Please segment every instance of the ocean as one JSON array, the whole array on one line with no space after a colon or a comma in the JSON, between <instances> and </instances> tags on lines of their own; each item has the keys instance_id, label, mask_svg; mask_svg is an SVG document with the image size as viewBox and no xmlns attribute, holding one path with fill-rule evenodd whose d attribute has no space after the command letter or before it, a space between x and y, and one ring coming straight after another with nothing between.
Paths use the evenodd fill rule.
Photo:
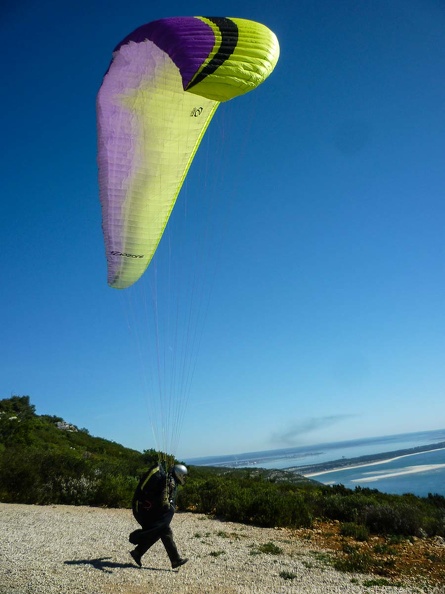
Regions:
<instances>
[{"instance_id":1,"label":"ocean","mask_svg":"<svg viewBox=\"0 0 445 594\"><path fill-rule=\"evenodd\" d=\"M255 467L269 469L291 469L327 485L340 484L353 489L357 486L373 488L383 492L394 494L412 493L418 496L426 496L431 493L445 496L445 447L423 452L411 452L413 448L426 447L435 447L445 441L445 429L439 430L329 443L276 450L190 459L188 463L198 465L232 467ZM366 455L366 460L355 460ZM347 464L352 466L341 467Z\"/></svg>"},{"instance_id":2,"label":"ocean","mask_svg":"<svg viewBox=\"0 0 445 594\"><path fill-rule=\"evenodd\" d=\"M411 493L423 497L431 493L445 496L445 448L390 458L384 461L364 464L353 467L319 473L310 473L306 475L327 485L341 484L352 489L358 486L372 488L386 493L395 494Z\"/></svg>"}]
</instances>

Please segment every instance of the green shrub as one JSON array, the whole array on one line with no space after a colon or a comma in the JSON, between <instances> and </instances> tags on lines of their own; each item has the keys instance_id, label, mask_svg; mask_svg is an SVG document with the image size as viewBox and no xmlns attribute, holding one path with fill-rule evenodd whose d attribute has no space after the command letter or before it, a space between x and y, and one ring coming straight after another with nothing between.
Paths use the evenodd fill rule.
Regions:
<instances>
[{"instance_id":1,"label":"green shrub","mask_svg":"<svg viewBox=\"0 0 445 594\"><path fill-rule=\"evenodd\" d=\"M397 554L398 553L397 549L393 547L388 543L383 543L381 544L379 543L374 546L373 547L372 549L375 554L389 556L389 555L393 556Z\"/></svg>"},{"instance_id":2,"label":"green shrub","mask_svg":"<svg viewBox=\"0 0 445 594\"><path fill-rule=\"evenodd\" d=\"M279 555L283 553L283 550L272 542L268 542L258 546L257 548L259 552L267 554L275 555Z\"/></svg>"},{"instance_id":3,"label":"green shrub","mask_svg":"<svg viewBox=\"0 0 445 594\"><path fill-rule=\"evenodd\" d=\"M351 572L366 573L370 571L374 564L372 557L369 553L355 549L345 556L334 559L332 563L335 569L344 572Z\"/></svg>"},{"instance_id":4,"label":"green shrub","mask_svg":"<svg viewBox=\"0 0 445 594\"><path fill-rule=\"evenodd\" d=\"M365 522L371 532L381 534L417 535L422 527L422 516L419 509L417 509L413 506L402 504L395 506L391 506L387 504L377 504L368 508L365 515Z\"/></svg>"},{"instance_id":5,"label":"green shrub","mask_svg":"<svg viewBox=\"0 0 445 594\"><path fill-rule=\"evenodd\" d=\"M358 524L352 522L348 522L342 524L340 528L340 533L342 536L351 537L358 541L367 541L369 537L369 531L366 526Z\"/></svg>"},{"instance_id":6,"label":"green shrub","mask_svg":"<svg viewBox=\"0 0 445 594\"><path fill-rule=\"evenodd\" d=\"M299 491L298 487L271 483L260 478L253 480L247 477L239 477L227 476L221 477L215 476L206 480L199 478L195 481L189 480L180 494L180 501L181 509L189 509L203 513L211 513L230 521L239 522L267 527L282 526L309 527L312 523L312 518L304 498Z\"/></svg>"},{"instance_id":7,"label":"green shrub","mask_svg":"<svg viewBox=\"0 0 445 594\"><path fill-rule=\"evenodd\" d=\"M26 504L41 503L41 495L43 487L39 470L38 458L39 456L37 452L19 447L11 447L4 450L1 455L0 462L0 500L9 503L22 503Z\"/></svg>"},{"instance_id":8,"label":"green shrub","mask_svg":"<svg viewBox=\"0 0 445 594\"><path fill-rule=\"evenodd\" d=\"M137 485L137 478L125 476L118 474L107 474L99 477L95 494L90 500L92 505L103 506L118 508L127 508L131 507L131 503L134 492Z\"/></svg>"},{"instance_id":9,"label":"green shrub","mask_svg":"<svg viewBox=\"0 0 445 594\"><path fill-rule=\"evenodd\" d=\"M339 521L344 522L362 523L365 511L369 506L373 504L374 499L368 495L348 490L342 493L330 492L325 492L322 496L319 506L322 517Z\"/></svg>"},{"instance_id":10,"label":"green shrub","mask_svg":"<svg viewBox=\"0 0 445 594\"><path fill-rule=\"evenodd\" d=\"M340 571L351 572L361 572L359 573L373 572L382 575L389 575L389 571L395 566L395 559L386 555L384 559L380 559L367 550L345 543L342 548L342 550L345 555L341 557L337 557L333 562L334 567Z\"/></svg>"}]
</instances>

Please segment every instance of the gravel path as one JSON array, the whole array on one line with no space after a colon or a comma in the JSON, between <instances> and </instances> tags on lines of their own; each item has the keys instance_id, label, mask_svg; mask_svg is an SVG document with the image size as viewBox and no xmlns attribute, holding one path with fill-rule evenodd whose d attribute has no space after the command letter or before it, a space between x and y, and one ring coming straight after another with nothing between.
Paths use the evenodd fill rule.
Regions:
<instances>
[{"instance_id":1,"label":"gravel path","mask_svg":"<svg viewBox=\"0 0 445 594\"><path fill-rule=\"evenodd\" d=\"M186 513L176 513L172 526L180 554L189 558L189 562L178 570L172 570L162 544L158 541L143 559L143 569L135 566L128 552L132 548L127 539L130 532L137 527L129 510L63 506L37 506L0 503L0 594L161 594L165 593L210 594L285 594L290 593L313 594L356 594L360 593L417 594L425 592L443 594L440 590L425 590L417 588L379 586L365 587L364 582L369 576L338 573L324 562L322 552L316 552L310 543L295 539L287 530L259 528L215 520L201 515ZM282 549L282 553L274 555L258 551L258 547L270 542Z\"/></svg>"}]
</instances>

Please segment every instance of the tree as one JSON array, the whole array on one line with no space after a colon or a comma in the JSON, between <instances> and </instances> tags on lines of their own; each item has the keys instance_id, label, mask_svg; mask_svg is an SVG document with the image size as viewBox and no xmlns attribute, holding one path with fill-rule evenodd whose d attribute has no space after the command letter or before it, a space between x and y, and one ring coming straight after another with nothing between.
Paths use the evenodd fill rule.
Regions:
<instances>
[{"instance_id":1,"label":"tree","mask_svg":"<svg viewBox=\"0 0 445 594\"><path fill-rule=\"evenodd\" d=\"M30 426L33 420L36 416L35 411L35 406L30 404L30 400L29 396L12 396L11 398L0 400L0 443L7 445L12 443L17 444L27 443L28 439Z\"/></svg>"}]
</instances>

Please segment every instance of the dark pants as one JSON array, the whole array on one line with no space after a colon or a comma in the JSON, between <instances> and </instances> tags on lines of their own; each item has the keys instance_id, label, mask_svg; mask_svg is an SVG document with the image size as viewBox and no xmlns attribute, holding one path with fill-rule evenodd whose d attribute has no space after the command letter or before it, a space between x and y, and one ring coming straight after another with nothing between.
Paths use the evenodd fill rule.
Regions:
<instances>
[{"instance_id":1,"label":"dark pants","mask_svg":"<svg viewBox=\"0 0 445 594\"><path fill-rule=\"evenodd\" d=\"M170 523L173 517L174 511L172 508L169 512L157 519L153 519L152 515L141 513L134 513L135 518L141 526L141 529L134 531L130 536L130 542L137 545L135 550L141 558L151 546L153 546L160 538L172 564L179 561L180 557L173 538L173 533L170 527Z\"/></svg>"}]
</instances>

